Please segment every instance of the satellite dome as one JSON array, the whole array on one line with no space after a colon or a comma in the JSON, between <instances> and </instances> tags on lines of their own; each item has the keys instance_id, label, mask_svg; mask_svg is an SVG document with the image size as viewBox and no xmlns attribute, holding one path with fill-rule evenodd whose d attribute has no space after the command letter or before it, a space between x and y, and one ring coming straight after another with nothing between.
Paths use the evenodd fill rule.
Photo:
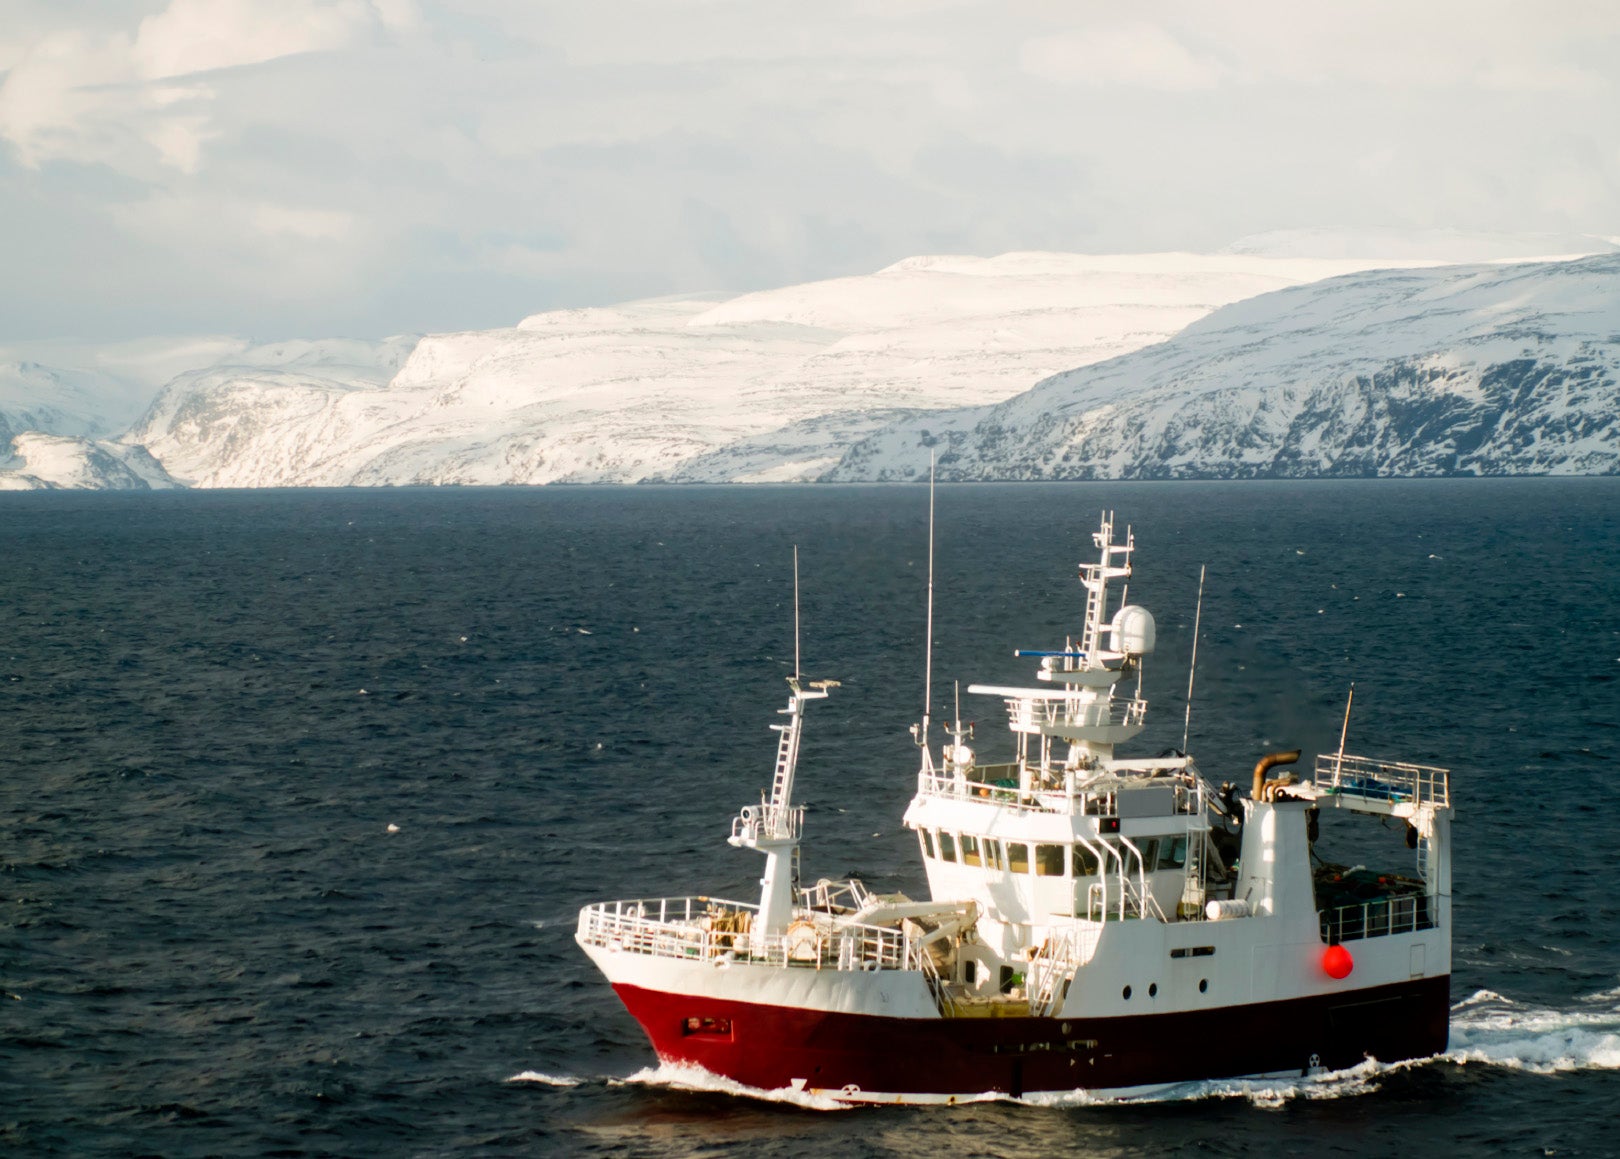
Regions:
<instances>
[{"instance_id":1,"label":"satellite dome","mask_svg":"<svg viewBox=\"0 0 1620 1159\"><path fill-rule=\"evenodd\" d=\"M1113 650L1132 655L1146 655L1154 650L1156 639L1156 626L1153 616L1146 608L1136 605L1127 605L1120 608L1113 618L1110 629L1113 639Z\"/></svg>"}]
</instances>

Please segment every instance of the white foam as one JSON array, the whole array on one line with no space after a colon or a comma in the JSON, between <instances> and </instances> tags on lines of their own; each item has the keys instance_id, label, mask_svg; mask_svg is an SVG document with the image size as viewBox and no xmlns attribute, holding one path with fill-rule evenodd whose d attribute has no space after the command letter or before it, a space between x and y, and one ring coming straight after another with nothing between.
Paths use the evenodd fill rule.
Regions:
<instances>
[{"instance_id":1,"label":"white foam","mask_svg":"<svg viewBox=\"0 0 1620 1159\"><path fill-rule=\"evenodd\" d=\"M1243 1099L1260 1108L1276 1110L1297 1099L1316 1100L1358 1096L1378 1089L1375 1077L1394 1068L1368 1060L1350 1069L1298 1077L1206 1080L1172 1084L1150 1092L1111 1097L1085 1091L1033 1093L1018 1101L1034 1106L1064 1108L1099 1105L1131 1105L1199 1101L1209 1099Z\"/></svg>"},{"instance_id":2,"label":"white foam","mask_svg":"<svg viewBox=\"0 0 1620 1159\"><path fill-rule=\"evenodd\" d=\"M581 1085L585 1080L571 1076L556 1076L529 1070L525 1070L507 1079L508 1082L529 1082L558 1087L572 1087Z\"/></svg>"},{"instance_id":3,"label":"white foam","mask_svg":"<svg viewBox=\"0 0 1620 1159\"><path fill-rule=\"evenodd\" d=\"M847 1110L849 1106L830 1098L788 1088L765 1090L745 1085L715 1074L695 1065L677 1064L661 1064L656 1067L646 1068L621 1080L608 1080L610 1085L631 1084L667 1087L680 1090L718 1093L792 1105L814 1110Z\"/></svg>"},{"instance_id":4,"label":"white foam","mask_svg":"<svg viewBox=\"0 0 1620 1159\"><path fill-rule=\"evenodd\" d=\"M1611 990L1580 998L1581 1008L1569 1010L1524 1006L1489 991L1480 991L1454 1008L1450 1049L1445 1058L1460 1064L1480 1063L1541 1074L1563 1073L1575 1070L1620 1070L1620 990Z\"/></svg>"}]
</instances>

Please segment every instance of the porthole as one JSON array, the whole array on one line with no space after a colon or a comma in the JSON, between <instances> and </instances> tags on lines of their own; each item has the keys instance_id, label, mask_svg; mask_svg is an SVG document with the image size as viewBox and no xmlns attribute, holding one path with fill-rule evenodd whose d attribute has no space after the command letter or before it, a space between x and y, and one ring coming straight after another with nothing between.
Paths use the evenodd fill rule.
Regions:
<instances>
[{"instance_id":1,"label":"porthole","mask_svg":"<svg viewBox=\"0 0 1620 1159\"><path fill-rule=\"evenodd\" d=\"M1156 997L1157 991L1157 984L1153 982L1150 986L1148 991L1150 998Z\"/></svg>"},{"instance_id":2,"label":"porthole","mask_svg":"<svg viewBox=\"0 0 1620 1159\"><path fill-rule=\"evenodd\" d=\"M1131 986L1127 985L1123 989L1122 996L1124 1000L1129 1000L1132 994L1132 990Z\"/></svg>"},{"instance_id":3,"label":"porthole","mask_svg":"<svg viewBox=\"0 0 1620 1159\"><path fill-rule=\"evenodd\" d=\"M1199 983L1199 990L1201 994L1207 992L1208 986L1208 979L1201 979Z\"/></svg>"}]
</instances>

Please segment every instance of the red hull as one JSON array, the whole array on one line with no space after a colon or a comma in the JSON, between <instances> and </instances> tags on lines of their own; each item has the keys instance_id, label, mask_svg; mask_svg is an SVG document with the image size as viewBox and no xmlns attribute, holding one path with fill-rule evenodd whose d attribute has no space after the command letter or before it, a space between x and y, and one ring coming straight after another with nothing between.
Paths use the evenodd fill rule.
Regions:
<instances>
[{"instance_id":1,"label":"red hull","mask_svg":"<svg viewBox=\"0 0 1620 1159\"><path fill-rule=\"evenodd\" d=\"M1301 1070L1315 1063L1337 1070L1371 1057L1390 1062L1444 1052L1449 1036L1449 975L1323 996L1189 1012L1109 1018L907 1019L845 1014L678 995L619 984L615 989L664 1062L695 1064L749 1086L770 1090L796 1084L836 1091L850 1086L871 1093L963 1095L992 1091L1015 1095L1041 1090L1112 1089L1205 1079Z\"/></svg>"}]
</instances>

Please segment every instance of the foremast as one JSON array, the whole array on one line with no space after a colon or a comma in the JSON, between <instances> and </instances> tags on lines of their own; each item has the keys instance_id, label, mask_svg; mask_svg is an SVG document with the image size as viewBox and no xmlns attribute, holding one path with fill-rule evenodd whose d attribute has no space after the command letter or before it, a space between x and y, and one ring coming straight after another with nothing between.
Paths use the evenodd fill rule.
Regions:
<instances>
[{"instance_id":1,"label":"foremast","mask_svg":"<svg viewBox=\"0 0 1620 1159\"><path fill-rule=\"evenodd\" d=\"M803 826L804 808L791 802L799 754L805 708L809 701L827 698L829 688L838 687L838 681L816 681L806 690L798 676L789 677L790 697L787 706L777 712L788 717L787 723L770 725L780 736L771 789L762 792L759 806L744 806L734 820L728 843L764 853L767 862L761 880L761 900L752 932L763 937L782 934L793 919L793 908L797 885L797 854Z\"/></svg>"}]
</instances>

